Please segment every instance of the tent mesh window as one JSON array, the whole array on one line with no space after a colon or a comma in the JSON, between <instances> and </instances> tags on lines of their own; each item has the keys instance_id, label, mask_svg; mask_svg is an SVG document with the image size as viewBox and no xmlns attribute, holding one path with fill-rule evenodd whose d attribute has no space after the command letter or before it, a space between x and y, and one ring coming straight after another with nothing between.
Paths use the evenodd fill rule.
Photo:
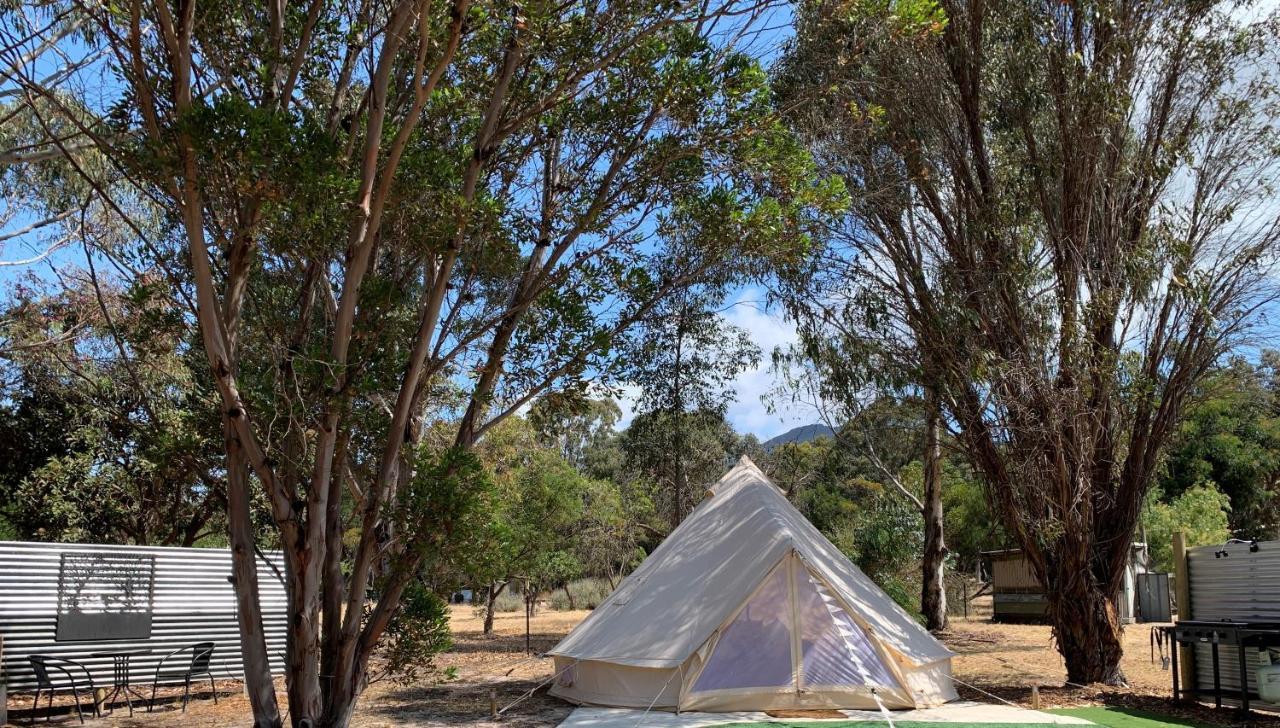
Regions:
<instances>
[{"instance_id":1,"label":"tent mesh window","mask_svg":"<svg viewBox=\"0 0 1280 728\"><path fill-rule=\"evenodd\" d=\"M797 598L799 603L802 671L802 687L820 686L843 687L865 686L896 687L897 683L863 630L855 623L825 586L816 581L807 569L797 569Z\"/></svg>"},{"instance_id":2,"label":"tent mesh window","mask_svg":"<svg viewBox=\"0 0 1280 728\"><path fill-rule=\"evenodd\" d=\"M779 564L722 633L704 669L695 681L692 690L696 692L751 688L776 688L797 685L801 688L827 688L898 687L898 683L865 632L850 616L833 594L799 562ZM799 638L799 676L793 657L793 634Z\"/></svg>"},{"instance_id":3,"label":"tent mesh window","mask_svg":"<svg viewBox=\"0 0 1280 728\"><path fill-rule=\"evenodd\" d=\"M775 568L763 585L723 632L706 666L695 682L693 690L698 691L761 687L783 687L793 684L790 619L791 611L788 594L787 568Z\"/></svg>"}]
</instances>

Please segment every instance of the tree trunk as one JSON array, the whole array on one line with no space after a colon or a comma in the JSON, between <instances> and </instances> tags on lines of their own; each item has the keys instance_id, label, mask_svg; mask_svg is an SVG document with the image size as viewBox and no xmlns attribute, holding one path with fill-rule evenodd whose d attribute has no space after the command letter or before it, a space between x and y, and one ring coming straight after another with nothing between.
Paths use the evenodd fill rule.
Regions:
<instances>
[{"instance_id":1,"label":"tree trunk","mask_svg":"<svg viewBox=\"0 0 1280 728\"><path fill-rule=\"evenodd\" d=\"M947 627L947 610L944 574L945 558L948 552L944 538L944 518L940 469L939 412L937 399L931 388L926 397L926 442L923 477L924 485L923 513L924 527L924 543L922 563L922 583L921 610L925 618L927 629L936 632Z\"/></svg>"},{"instance_id":2,"label":"tree trunk","mask_svg":"<svg viewBox=\"0 0 1280 728\"><path fill-rule=\"evenodd\" d=\"M368 663L380 640L399 607L404 590L418 567L418 562L412 562L388 575L382 583L383 589L379 600L363 622L363 629L350 641L344 641L336 666L338 673L332 678L327 711L321 718L311 724L316 728L345 728L350 725L356 704L368 685Z\"/></svg>"},{"instance_id":3,"label":"tree trunk","mask_svg":"<svg viewBox=\"0 0 1280 728\"><path fill-rule=\"evenodd\" d=\"M224 427L228 467L227 479L228 528L232 557L233 584L237 603L237 617L241 639L241 650L246 687L256 728L280 728L282 724L271 673L262 620L256 564L247 467L234 429L229 424Z\"/></svg>"},{"instance_id":4,"label":"tree trunk","mask_svg":"<svg viewBox=\"0 0 1280 728\"><path fill-rule=\"evenodd\" d=\"M524 586L525 592L524 596L525 604L525 645L527 654L533 654L531 643L531 620L533 613L534 603L536 599L536 594L531 589L527 581Z\"/></svg>"},{"instance_id":5,"label":"tree trunk","mask_svg":"<svg viewBox=\"0 0 1280 728\"><path fill-rule=\"evenodd\" d=\"M562 587L567 599L569 608L571 610L575 610L576 608L574 600L568 584L566 583Z\"/></svg>"},{"instance_id":6,"label":"tree trunk","mask_svg":"<svg viewBox=\"0 0 1280 728\"><path fill-rule=\"evenodd\" d=\"M685 323L685 309L681 308L676 333L673 379L674 429L673 433L675 466L674 473L674 491L675 501L673 527L678 527L683 520L685 495L687 488L687 479L684 460L685 430L688 423L685 416L681 378L682 368L683 339Z\"/></svg>"},{"instance_id":7,"label":"tree trunk","mask_svg":"<svg viewBox=\"0 0 1280 728\"><path fill-rule=\"evenodd\" d=\"M311 577L318 572L317 565L310 560L324 561L324 548L322 543L318 549L295 549L286 544L288 595L290 603L287 636L288 689L291 721L294 726L315 725L323 714L324 702L319 688L321 595L318 581ZM314 517L323 518L325 514L316 512Z\"/></svg>"},{"instance_id":8,"label":"tree trunk","mask_svg":"<svg viewBox=\"0 0 1280 728\"><path fill-rule=\"evenodd\" d=\"M342 489L345 477L340 467L339 471L331 478L325 516L327 520L325 537L327 541L323 564L321 670L322 676L334 676L339 674L339 662L343 657L341 648L342 632L343 605L346 601L345 580L342 570ZM333 683L326 679L322 684L326 712L331 715L337 713L333 700L338 697ZM345 437L340 444L339 463L344 463L347 443Z\"/></svg>"},{"instance_id":9,"label":"tree trunk","mask_svg":"<svg viewBox=\"0 0 1280 728\"><path fill-rule=\"evenodd\" d=\"M483 636L492 636L493 632L496 607L496 601L509 582L504 581L496 584L492 584L487 591L486 602L486 608L483 627Z\"/></svg>"},{"instance_id":10,"label":"tree trunk","mask_svg":"<svg viewBox=\"0 0 1280 728\"><path fill-rule=\"evenodd\" d=\"M343 650L339 659L344 661L336 664L341 674L335 676L327 692L325 711L321 716L307 724L312 728L346 728L350 725L357 702L367 685L367 657L358 646L353 649Z\"/></svg>"},{"instance_id":11,"label":"tree trunk","mask_svg":"<svg viewBox=\"0 0 1280 728\"><path fill-rule=\"evenodd\" d=\"M1123 649L1121 627L1114 596L1108 594L1088 575L1059 573L1053 588L1046 588L1054 636L1067 667L1067 681L1082 685L1101 683L1116 686L1126 686L1126 679L1120 666Z\"/></svg>"}]
</instances>

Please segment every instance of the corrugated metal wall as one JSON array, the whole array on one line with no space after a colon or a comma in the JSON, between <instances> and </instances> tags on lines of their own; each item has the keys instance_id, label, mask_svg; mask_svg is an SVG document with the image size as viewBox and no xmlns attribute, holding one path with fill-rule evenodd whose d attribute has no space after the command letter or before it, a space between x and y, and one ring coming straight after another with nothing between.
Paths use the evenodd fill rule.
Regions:
<instances>
[{"instance_id":1,"label":"corrugated metal wall","mask_svg":"<svg viewBox=\"0 0 1280 728\"><path fill-rule=\"evenodd\" d=\"M1223 550L1223 546L1206 546L1187 550L1192 618L1196 620L1214 620L1229 619L1280 622L1280 541L1259 542L1259 551L1251 554L1249 544L1235 544L1225 547L1229 555L1222 558L1215 557L1215 552ZM1239 690L1238 653L1234 647L1220 645L1220 672L1222 684L1227 693ZM1211 646L1204 644L1196 644L1196 674L1199 687L1211 690L1213 684ZM1246 652L1250 687L1256 689L1257 650L1251 649Z\"/></svg>"},{"instance_id":2,"label":"corrugated metal wall","mask_svg":"<svg viewBox=\"0 0 1280 728\"><path fill-rule=\"evenodd\" d=\"M1142 622L1153 623L1166 623L1172 621L1170 593L1170 575L1159 573L1142 573L1136 575L1136 587L1139 616Z\"/></svg>"},{"instance_id":3,"label":"corrugated metal wall","mask_svg":"<svg viewBox=\"0 0 1280 728\"><path fill-rule=\"evenodd\" d=\"M992 575L993 589L998 593L1037 593L1042 590L1027 560L1019 554L1013 554L992 558Z\"/></svg>"},{"instance_id":4,"label":"corrugated metal wall","mask_svg":"<svg viewBox=\"0 0 1280 728\"><path fill-rule=\"evenodd\" d=\"M152 651L149 655L131 658L131 681L149 684L161 657L174 649L197 642L215 641L212 669L217 678L242 678L235 600L231 582L231 554L225 549L171 548L100 545L0 542L0 633L4 638L4 668L11 692L35 687L27 655L46 654L80 661L90 668L96 685L110 684L111 659L87 657L90 653L111 649ZM155 560L152 629L150 639L83 642L55 641L60 561L63 553L86 553L153 556ZM259 558L259 578L267 639L274 672L282 672L285 645L286 591L269 566ZM276 552L266 554L278 569L282 567L283 555Z\"/></svg>"}]
</instances>

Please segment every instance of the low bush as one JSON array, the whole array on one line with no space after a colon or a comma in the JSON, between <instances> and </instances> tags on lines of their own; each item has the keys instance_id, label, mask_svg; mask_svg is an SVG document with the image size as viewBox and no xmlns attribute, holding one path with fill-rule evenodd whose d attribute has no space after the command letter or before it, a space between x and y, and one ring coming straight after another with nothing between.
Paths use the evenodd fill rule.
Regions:
<instances>
[{"instance_id":1,"label":"low bush","mask_svg":"<svg viewBox=\"0 0 1280 728\"><path fill-rule=\"evenodd\" d=\"M508 586L499 596L495 604L495 612L522 612L524 609L524 602L523 595L513 586ZM483 612L483 603L481 606Z\"/></svg>"},{"instance_id":2,"label":"low bush","mask_svg":"<svg viewBox=\"0 0 1280 728\"><path fill-rule=\"evenodd\" d=\"M568 591L572 598L572 607L564 588L559 589L544 595L550 608L554 610L585 609L594 609L611 593L612 589L608 580L601 578L588 578L571 581L568 585Z\"/></svg>"},{"instance_id":3,"label":"low bush","mask_svg":"<svg viewBox=\"0 0 1280 728\"><path fill-rule=\"evenodd\" d=\"M400 609L386 629L386 636L380 647L385 663L385 674L403 684L412 683L422 675L435 669L434 657L451 648L453 643L449 625L448 602L423 585L411 582L404 592Z\"/></svg>"}]
</instances>

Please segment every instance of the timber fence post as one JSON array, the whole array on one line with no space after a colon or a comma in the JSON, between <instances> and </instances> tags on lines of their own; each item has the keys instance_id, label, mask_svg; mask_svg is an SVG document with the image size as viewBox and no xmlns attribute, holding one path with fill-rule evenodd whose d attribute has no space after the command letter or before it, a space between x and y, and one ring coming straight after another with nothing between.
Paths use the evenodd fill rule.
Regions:
<instances>
[{"instance_id":1,"label":"timber fence post","mask_svg":"<svg viewBox=\"0 0 1280 728\"><path fill-rule=\"evenodd\" d=\"M1177 531L1172 536L1172 553L1175 571L1175 597L1178 609L1177 618L1180 621L1193 618L1188 558L1185 532ZM1179 651L1178 667L1181 684L1190 688L1195 688L1194 645L1178 643L1175 639L1171 647Z\"/></svg>"}]
</instances>

